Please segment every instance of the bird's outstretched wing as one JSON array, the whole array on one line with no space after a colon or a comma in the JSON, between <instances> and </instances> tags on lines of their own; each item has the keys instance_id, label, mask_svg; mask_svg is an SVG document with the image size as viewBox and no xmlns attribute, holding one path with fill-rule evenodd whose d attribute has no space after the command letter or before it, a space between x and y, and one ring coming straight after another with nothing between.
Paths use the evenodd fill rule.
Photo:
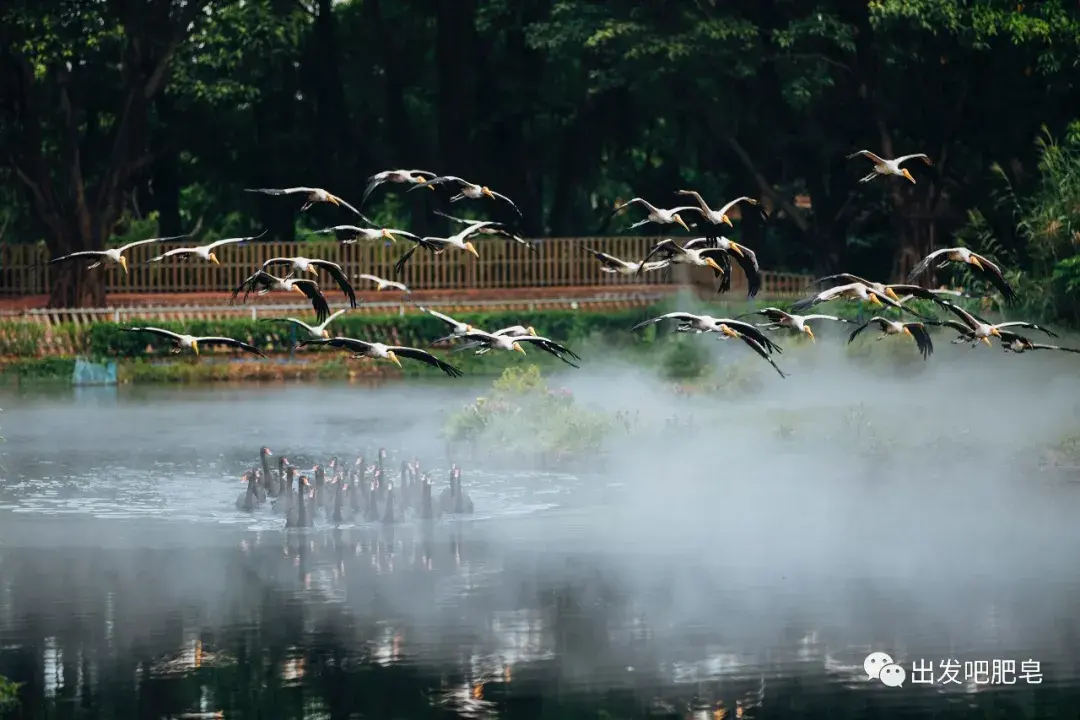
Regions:
<instances>
[{"instance_id":1,"label":"bird's outstretched wing","mask_svg":"<svg viewBox=\"0 0 1080 720\"><path fill-rule=\"evenodd\" d=\"M128 332L144 332L157 335L168 339L174 341L180 340L181 336L177 333L167 330L155 327L147 326L141 326L139 327L134 327L120 328L121 331Z\"/></svg>"},{"instance_id":2,"label":"bird's outstretched wing","mask_svg":"<svg viewBox=\"0 0 1080 720\"><path fill-rule=\"evenodd\" d=\"M387 348L400 357L404 357L423 362L433 367L436 367L451 377L459 377L464 374L460 369L448 363L421 349L401 346L391 346Z\"/></svg>"},{"instance_id":3,"label":"bird's outstretched wing","mask_svg":"<svg viewBox=\"0 0 1080 720\"><path fill-rule=\"evenodd\" d=\"M629 331L635 331L644 327L669 319L677 320L685 322L691 322L699 320L700 316L685 312L673 312L658 316L639 323L632 327Z\"/></svg>"},{"instance_id":4,"label":"bird's outstretched wing","mask_svg":"<svg viewBox=\"0 0 1080 720\"><path fill-rule=\"evenodd\" d=\"M563 355L568 355L578 360L581 358L568 349L548 339L534 336L520 336L511 338L515 342L526 342L536 346L561 360L572 367L579 368L579 366L566 359Z\"/></svg>"},{"instance_id":5,"label":"bird's outstretched wing","mask_svg":"<svg viewBox=\"0 0 1080 720\"><path fill-rule=\"evenodd\" d=\"M1011 327L1015 327L1038 330L1046 334L1050 337L1055 338L1059 337L1057 334L1048 329L1027 321L1009 321L996 324L995 327L999 328Z\"/></svg>"},{"instance_id":6,"label":"bird's outstretched wing","mask_svg":"<svg viewBox=\"0 0 1080 720\"><path fill-rule=\"evenodd\" d=\"M869 286L873 284L869 281L849 273L839 273L818 278L810 282L806 287L812 287L827 282L837 282L843 284L860 283Z\"/></svg>"},{"instance_id":7,"label":"bird's outstretched wing","mask_svg":"<svg viewBox=\"0 0 1080 720\"><path fill-rule=\"evenodd\" d=\"M356 353L364 353L371 349L373 343L345 337L338 337L326 339L305 339L298 341L297 346L316 345L324 345L344 349Z\"/></svg>"},{"instance_id":8,"label":"bird's outstretched wing","mask_svg":"<svg viewBox=\"0 0 1080 720\"><path fill-rule=\"evenodd\" d=\"M777 366L771 357L767 347L762 345L757 339L748 335L739 332L738 337L747 345L772 366L782 378L787 378L786 374Z\"/></svg>"},{"instance_id":9,"label":"bird's outstretched wing","mask_svg":"<svg viewBox=\"0 0 1080 720\"><path fill-rule=\"evenodd\" d=\"M292 281L295 286L299 287L304 294L311 300L316 313L318 322L324 322L330 314L329 306L325 297L321 292L316 282L308 279L297 279Z\"/></svg>"},{"instance_id":10,"label":"bird's outstretched wing","mask_svg":"<svg viewBox=\"0 0 1080 720\"><path fill-rule=\"evenodd\" d=\"M934 352L933 343L928 331L922 323L906 323L904 326L912 336L915 341L919 351L925 360Z\"/></svg>"},{"instance_id":11,"label":"bird's outstretched wing","mask_svg":"<svg viewBox=\"0 0 1080 720\"><path fill-rule=\"evenodd\" d=\"M329 261L316 259L311 261L311 265L324 270L331 275L348 299L352 308L357 307L357 302L355 291L343 269L337 264Z\"/></svg>"},{"instance_id":12,"label":"bird's outstretched wing","mask_svg":"<svg viewBox=\"0 0 1080 720\"><path fill-rule=\"evenodd\" d=\"M1009 284L1002 273L999 267L994 263L980 254L972 253L973 257L977 259L981 266L981 270L969 265L968 267L988 281L1002 294L1004 300L1010 304L1016 301L1017 297L1015 291Z\"/></svg>"},{"instance_id":13,"label":"bird's outstretched wing","mask_svg":"<svg viewBox=\"0 0 1080 720\"><path fill-rule=\"evenodd\" d=\"M722 318L718 320L718 324L722 324L735 331L751 338L765 349L769 353L775 352L783 354L782 348L767 336L756 326L752 324L733 319Z\"/></svg>"},{"instance_id":14,"label":"bird's outstretched wing","mask_svg":"<svg viewBox=\"0 0 1080 720\"><path fill-rule=\"evenodd\" d=\"M884 160L879 156L868 150L859 150L847 156L847 159L851 159L861 155L866 157L876 164L883 164Z\"/></svg>"},{"instance_id":15,"label":"bird's outstretched wing","mask_svg":"<svg viewBox=\"0 0 1080 720\"><path fill-rule=\"evenodd\" d=\"M946 253L950 252L951 248L943 248L930 253L918 263L914 267L910 272L907 278L907 282L910 283L917 277L930 268L935 259Z\"/></svg>"},{"instance_id":16,"label":"bird's outstretched wing","mask_svg":"<svg viewBox=\"0 0 1080 720\"><path fill-rule=\"evenodd\" d=\"M506 196L500 193L491 190L491 194L494 198L502 200L510 205L521 218L522 214L520 210L512 200Z\"/></svg>"},{"instance_id":17,"label":"bird's outstretched wing","mask_svg":"<svg viewBox=\"0 0 1080 720\"><path fill-rule=\"evenodd\" d=\"M402 255L396 262L394 268L396 274L400 275L407 263L423 243L417 243Z\"/></svg>"},{"instance_id":18,"label":"bird's outstretched wing","mask_svg":"<svg viewBox=\"0 0 1080 720\"><path fill-rule=\"evenodd\" d=\"M412 192L418 189L425 187L441 185L448 183L456 183L463 186L472 184L456 176L438 176L412 186L407 192Z\"/></svg>"},{"instance_id":19,"label":"bird's outstretched wing","mask_svg":"<svg viewBox=\"0 0 1080 720\"><path fill-rule=\"evenodd\" d=\"M265 354L250 344L232 338L212 336L210 337L200 337L195 340L202 345L209 345L213 344L231 346L259 356L265 358Z\"/></svg>"},{"instance_id":20,"label":"bird's outstretched wing","mask_svg":"<svg viewBox=\"0 0 1080 720\"><path fill-rule=\"evenodd\" d=\"M74 259L83 258L100 258L108 254L103 251L78 251L73 253L72 253L55 258L49 260L47 264L53 264Z\"/></svg>"},{"instance_id":21,"label":"bird's outstretched wing","mask_svg":"<svg viewBox=\"0 0 1080 720\"><path fill-rule=\"evenodd\" d=\"M685 254L685 250L676 243L674 239L669 238L661 241L653 246L642 261L638 271L638 275L642 272L646 262L655 255L662 252L668 253L668 259L677 255Z\"/></svg>"},{"instance_id":22,"label":"bird's outstretched wing","mask_svg":"<svg viewBox=\"0 0 1080 720\"><path fill-rule=\"evenodd\" d=\"M933 162L929 157L929 156L923 153L918 153L916 154L911 154L898 157L893 160L898 165L899 165L908 160L915 159L921 159L926 165L933 166Z\"/></svg>"},{"instance_id":23,"label":"bird's outstretched wing","mask_svg":"<svg viewBox=\"0 0 1080 720\"><path fill-rule=\"evenodd\" d=\"M264 322L281 323L285 323L306 329L309 333L314 332L314 328L298 319L290 317L281 317L277 318L260 318L260 321Z\"/></svg>"}]
</instances>

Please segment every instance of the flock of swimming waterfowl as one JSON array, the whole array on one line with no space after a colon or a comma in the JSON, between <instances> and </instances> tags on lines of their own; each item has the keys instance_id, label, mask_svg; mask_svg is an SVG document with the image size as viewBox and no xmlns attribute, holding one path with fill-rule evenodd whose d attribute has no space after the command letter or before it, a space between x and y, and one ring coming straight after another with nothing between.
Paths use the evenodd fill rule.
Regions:
<instances>
[{"instance_id":1,"label":"flock of swimming waterfowl","mask_svg":"<svg viewBox=\"0 0 1080 720\"><path fill-rule=\"evenodd\" d=\"M352 465L341 463L334 457L309 469L299 468L281 454L274 463L271 449L265 446L260 449L259 465L248 470L240 479L247 485L236 499L236 509L251 513L269 504L271 512L285 517L287 527L312 527L319 516L331 523L365 522L398 523L409 519L434 520L445 514L458 515L474 513L473 501L462 487L461 470L455 463L448 471L448 485L437 497L433 497L434 472L421 472L419 459L401 460L399 472L394 474L386 448L379 449L372 464L367 463L363 455L356 458Z\"/></svg>"},{"instance_id":2,"label":"flock of swimming waterfowl","mask_svg":"<svg viewBox=\"0 0 1080 720\"><path fill-rule=\"evenodd\" d=\"M634 330L664 320L676 320L678 332L715 332L720 338L741 340L785 377L771 357L783 349L764 333L785 328L815 338L808 321L850 322L829 314L795 314L835 299L853 299L896 311L897 319L876 315L850 333L849 344L872 324L885 336L911 336L925 360L934 350L928 326L948 327L960 333L954 342L987 343L996 336L1007 353L1044 349L1076 352L1080 350L1033 342L1014 330L1034 329L1056 338L1052 331L1021 320L993 324L947 299L963 293L946 289L932 290L911 283L926 271L958 262L994 287L1008 304L1017 297L997 265L986 257L961 246L933 251L916 266L904 284L882 284L844 273L819 279L813 284L830 283L834 286L793 304L789 310L771 307L729 319L680 312L668 313L635 326ZM719 234L719 225L733 226L727 212L740 202L761 208L758 201L744 195L713 211L696 191L680 190L675 194L694 198L696 204L664 209L637 197L617 206L608 218L637 203L648 215L630 227L647 224L678 225L689 231L700 224L705 235L680 244L671 237L658 242L640 262L627 261L588 247L583 248L600 262L604 272L635 275L678 264L712 268L722 293L731 287L732 258L746 275L749 298L756 295L761 285L760 268L754 251ZM323 345L352 352L352 358L384 359L401 366L400 357L426 363L456 378L462 371L423 349L330 335L327 326L346 310L333 313L316 279L295 277L296 273L327 273L341 289L352 308L357 306L356 291L340 265L329 261L299 256L269 258L232 292L233 299L277 291L302 293L311 301L318 322L314 326L296 318L275 318L267 321L293 323L305 333L297 345ZM316 232L334 234L343 244L361 240L405 238L414 243L394 265L399 275L411 257L421 248L438 256L452 248L480 256L471 239L482 235L508 238L532 248L510 223L461 219L440 212L436 213L466 227L450 237L421 237L399 229L380 227L347 202L321 188L297 187L284 189L258 188L247 192L303 198L302 212L316 203L328 203L349 210L369 226L337 225ZM473 349L478 355L494 349L525 353L525 345L548 352L571 366L581 358L555 341L537 335L531 326L517 325L489 332L419 306L448 325L452 333L436 341L462 340L458 350ZM508 197L456 176L440 176L424 170L389 170L369 177L361 206L379 185L410 184L408 191L453 187L452 203L467 199L496 201L510 206L520 219L521 212ZM189 349L198 354L200 345L227 345L262 356L262 352L249 344L229 337L197 337L153 327L132 327L125 330L158 335L174 343L174 353ZM151 259L148 263L195 259L219 263L214 250L229 245L259 241L261 235L218 240L202 246L174 248ZM859 181L864 183L883 176L895 176L917 182L903 163L916 158L932 166L932 161L923 153L888 160L862 149L848 157L864 156L873 162L873 171ZM91 268L107 263L128 270L124 251L134 246L187 236L143 240L108 250L77 252L50 260L51 264L80 258L96 260ZM904 305L911 298L931 301L953 316L942 319L926 316ZM363 273L356 278L376 283L378 289L391 288L410 293L404 284ZM267 270L281 265L290 269L285 277L274 276ZM754 313L769 321L754 324L740 319ZM690 214L697 214L700 223L687 224ZM903 313L919 320L905 323Z\"/></svg>"}]
</instances>

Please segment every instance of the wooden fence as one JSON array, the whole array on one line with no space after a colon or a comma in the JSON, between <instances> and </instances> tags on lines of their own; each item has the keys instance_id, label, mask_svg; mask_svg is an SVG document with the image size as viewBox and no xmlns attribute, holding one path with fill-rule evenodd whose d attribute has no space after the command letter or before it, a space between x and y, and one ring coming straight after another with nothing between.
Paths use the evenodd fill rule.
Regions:
<instances>
[{"instance_id":1,"label":"wooden fence","mask_svg":"<svg viewBox=\"0 0 1080 720\"><path fill-rule=\"evenodd\" d=\"M400 278L395 276L393 266L397 259L413 244L409 241L363 241L352 244L340 244L335 241L255 242L240 246L224 246L215 251L221 266L197 259L180 262L169 260L147 265L149 258L185 243L167 243L136 246L127 252L129 275L115 266L90 272L107 272L106 288L109 293L159 294L164 293L216 293L234 289L268 258L302 255L338 262L351 277L362 272L399 280L416 290L461 289L500 289L542 287L594 287L634 285L669 285L680 282L676 267L631 277L602 272L600 264L580 247L585 245L634 262L643 258L658 237L551 238L534 241L535 252L514 241L484 238L476 243L480 258L451 249L437 256L421 249L414 254ZM55 268L46 264L50 256L45 246L12 246L0 247L0 295L47 295ZM801 274L763 273L762 295L785 297L804 290L807 279ZM735 266L731 294L745 292L745 279Z\"/></svg>"}]
</instances>

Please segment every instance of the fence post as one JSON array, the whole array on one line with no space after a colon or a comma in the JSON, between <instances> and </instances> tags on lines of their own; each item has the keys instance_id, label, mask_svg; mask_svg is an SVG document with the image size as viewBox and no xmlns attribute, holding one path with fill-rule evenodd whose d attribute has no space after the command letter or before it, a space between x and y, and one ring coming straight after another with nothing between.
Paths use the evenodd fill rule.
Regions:
<instances>
[{"instance_id":1,"label":"fence post","mask_svg":"<svg viewBox=\"0 0 1080 720\"><path fill-rule=\"evenodd\" d=\"M250 308L250 314L252 322L257 320L257 312L256 307L257 306L253 305Z\"/></svg>"},{"instance_id":2,"label":"fence post","mask_svg":"<svg viewBox=\"0 0 1080 720\"><path fill-rule=\"evenodd\" d=\"M113 322L117 324L121 323L120 322L120 312L118 308L113 310Z\"/></svg>"}]
</instances>

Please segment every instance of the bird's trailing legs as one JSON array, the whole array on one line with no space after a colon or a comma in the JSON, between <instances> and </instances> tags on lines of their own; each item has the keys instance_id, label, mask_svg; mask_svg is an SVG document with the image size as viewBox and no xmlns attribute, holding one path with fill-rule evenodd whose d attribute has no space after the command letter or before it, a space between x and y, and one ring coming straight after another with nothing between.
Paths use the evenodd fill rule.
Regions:
<instances>
[{"instance_id":1,"label":"bird's trailing legs","mask_svg":"<svg viewBox=\"0 0 1080 720\"><path fill-rule=\"evenodd\" d=\"M876 172L872 172L858 181L861 183L866 183L871 181L879 174Z\"/></svg>"}]
</instances>

